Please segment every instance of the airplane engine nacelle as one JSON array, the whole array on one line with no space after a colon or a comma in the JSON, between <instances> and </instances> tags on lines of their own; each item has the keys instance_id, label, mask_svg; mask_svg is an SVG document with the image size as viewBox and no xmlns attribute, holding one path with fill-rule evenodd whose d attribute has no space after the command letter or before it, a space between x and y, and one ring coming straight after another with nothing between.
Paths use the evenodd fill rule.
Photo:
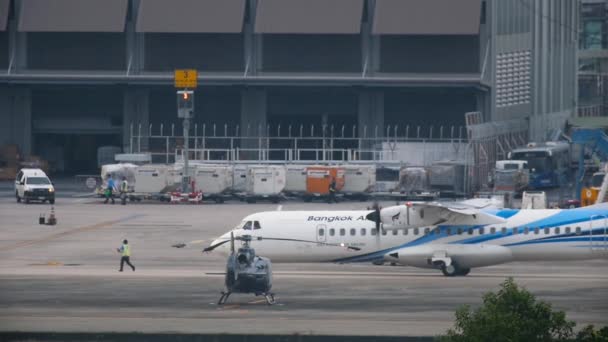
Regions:
<instances>
[{"instance_id":1,"label":"airplane engine nacelle","mask_svg":"<svg viewBox=\"0 0 608 342\"><path fill-rule=\"evenodd\" d=\"M455 264L462 268L470 268L495 265L513 261L513 256L510 249L502 246L482 244L466 245L438 244L433 245L423 245L403 248L386 254L384 257L385 261L396 262L403 265L426 268L436 268L435 259L449 264Z\"/></svg>"}]
</instances>

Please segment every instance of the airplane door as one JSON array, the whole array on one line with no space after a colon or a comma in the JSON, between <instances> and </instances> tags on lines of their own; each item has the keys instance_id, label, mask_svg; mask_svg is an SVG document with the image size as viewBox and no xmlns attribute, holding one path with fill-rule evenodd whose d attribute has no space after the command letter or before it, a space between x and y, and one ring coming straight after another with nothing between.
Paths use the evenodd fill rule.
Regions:
<instances>
[{"instance_id":1,"label":"airplane door","mask_svg":"<svg viewBox=\"0 0 608 342\"><path fill-rule=\"evenodd\" d=\"M607 234L608 217L603 215L595 215L590 217L589 225L589 229L590 233L589 238L591 249L592 252L599 253L608 253L608 239ZM594 220L601 220L600 227L593 228L592 224ZM595 229L595 235L593 233Z\"/></svg>"},{"instance_id":2,"label":"airplane door","mask_svg":"<svg viewBox=\"0 0 608 342\"><path fill-rule=\"evenodd\" d=\"M322 224L318 225L316 230L317 232L317 241L320 242L326 242L326 238L327 234L328 234L326 225Z\"/></svg>"}]
</instances>

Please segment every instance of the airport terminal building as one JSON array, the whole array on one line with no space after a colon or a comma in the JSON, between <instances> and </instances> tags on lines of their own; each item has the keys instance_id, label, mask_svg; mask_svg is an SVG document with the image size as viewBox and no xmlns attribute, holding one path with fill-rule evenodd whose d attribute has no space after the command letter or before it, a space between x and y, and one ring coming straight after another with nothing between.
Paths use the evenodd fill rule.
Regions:
<instances>
[{"instance_id":1,"label":"airport terminal building","mask_svg":"<svg viewBox=\"0 0 608 342\"><path fill-rule=\"evenodd\" d=\"M280 134L278 127L347 126L347 135L356 137L373 128L382 135L386 127L427 126L464 127L466 112L480 112L483 122L543 118L552 113L571 115L577 105L576 78L579 1L563 0L52 0L0 0L0 144L17 143L24 155L35 154L52 161L60 161L69 172L95 171L98 146L128 146L130 124L178 126L173 69L197 69L199 73L194 123L201 127L228 127L229 135L255 134L244 127L270 127L262 134Z\"/></svg>"}]
</instances>

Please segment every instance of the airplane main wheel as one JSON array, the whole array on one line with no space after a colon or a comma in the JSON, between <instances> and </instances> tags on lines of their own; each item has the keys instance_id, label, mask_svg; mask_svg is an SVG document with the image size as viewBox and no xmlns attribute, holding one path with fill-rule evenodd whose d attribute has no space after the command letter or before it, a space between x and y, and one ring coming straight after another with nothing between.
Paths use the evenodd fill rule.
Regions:
<instances>
[{"instance_id":1,"label":"airplane main wheel","mask_svg":"<svg viewBox=\"0 0 608 342\"><path fill-rule=\"evenodd\" d=\"M452 264L448 266L443 266L441 269L444 276L451 277L458 275L458 268L453 264Z\"/></svg>"}]
</instances>

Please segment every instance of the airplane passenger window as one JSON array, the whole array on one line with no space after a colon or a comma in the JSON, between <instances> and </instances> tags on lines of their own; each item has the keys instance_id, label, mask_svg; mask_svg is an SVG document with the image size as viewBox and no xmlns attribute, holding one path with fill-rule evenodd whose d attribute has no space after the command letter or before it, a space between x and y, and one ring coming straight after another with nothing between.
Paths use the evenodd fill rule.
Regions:
<instances>
[{"instance_id":1,"label":"airplane passenger window","mask_svg":"<svg viewBox=\"0 0 608 342\"><path fill-rule=\"evenodd\" d=\"M365 236L366 234L366 230L365 228L361 228L360 231L361 236Z\"/></svg>"},{"instance_id":2,"label":"airplane passenger window","mask_svg":"<svg viewBox=\"0 0 608 342\"><path fill-rule=\"evenodd\" d=\"M386 229L382 229L382 234L383 236L387 235L387 230Z\"/></svg>"},{"instance_id":3,"label":"airplane passenger window","mask_svg":"<svg viewBox=\"0 0 608 342\"><path fill-rule=\"evenodd\" d=\"M463 233L463 229L462 228L458 228L457 230L457 234L460 235L464 234Z\"/></svg>"},{"instance_id":4,"label":"airplane passenger window","mask_svg":"<svg viewBox=\"0 0 608 342\"><path fill-rule=\"evenodd\" d=\"M545 228L544 229L544 234L547 235L550 233L550 229L547 227Z\"/></svg>"},{"instance_id":5,"label":"airplane passenger window","mask_svg":"<svg viewBox=\"0 0 608 342\"><path fill-rule=\"evenodd\" d=\"M539 229L540 228L536 227L534 229L534 234L537 235L539 234Z\"/></svg>"},{"instance_id":6,"label":"airplane passenger window","mask_svg":"<svg viewBox=\"0 0 608 342\"><path fill-rule=\"evenodd\" d=\"M423 220L424 216L424 209L420 209L420 213L419 211L420 215L420 219L421 217Z\"/></svg>"},{"instance_id":7,"label":"airplane passenger window","mask_svg":"<svg viewBox=\"0 0 608 342\"><path fill-rule=\"evenodd\" d=\"M372 236L376 236L377 234L377 230L374 228L370 230Z\"/></svg>"},{"instance_id":8,"label":"airplane passenger window","mask_svg":"<svg viewBox=\"0 0 608 342\"><path fill-rule=\"evenodd\" d=\"M468 229L468 234L471 235L473 234L473 229L471 228Z\"/></svg>"},{"instance_id":9,"label":"airplane passenger window","mask_svg":"<svg viewBox=\"0 0 608 342\"><path fill-rule=\"evenodd\" d=\"M254 221L254 229L261 229L261 225L260 225L259 221Z\"/></svg>"},{"instance_id":10,"label":"airplane passenger window","mask_svg":"<svg viewBox=\"0 0 608 342\"><path fill-rule=\"evenodd\" d=\"M424 229L424 234L427 235L429 234L430 230L428 227Z\"/></svg>"},{"instance_id":11,"label":"airplane passenger window","mask_svg":"<svg viewBox=\"0 0 608 342\"><path fill-rule=\"evenodd\" d=\"M403 235L408 235L408 229L404 229L403 231Z\"/></svg>"},{"instance_id":12,"label":"airplane passenger window","mask_svg":"<svg viewBox=\"0 0 608 342\"><path fill-rule=\"evenodd\" d=\"M325 233L323 228L319 228L321 229L318 229L318 235L320 236L324 236L324 232Z\"/></svg>"},{"instance_id":13,"label":"airplane passenger window","mask_svg":"<svg viewBox=\"0 0 608 342\"><path fill-rule=\"evenodd\" d=\"M331 228L329 231L329 235L332 236L336 235L335 234L335 229Z\"/></svg>"},{"instance_id":14,"label":"airplane passenger window","mask_svg":"<svg viewBox=\"0 0 608 342\"><path fill-rule=\"evenodd\" d=\"M514 227L512 230L513 235L515 235L519 233L519 229L520 228Z\"/></svg>"},{"instance_id":15,"label":"airplane passenger window","mask_svg":"<svg viewBox=\"0 0 608 342\"><path fill-rule=\"evenodd\" d=\"M448 236L451 235L451 228L447 227L449 228L446 228L446 233Z\"/></svg>"},{"instance_id":16,"label":"airplane passenger window","mask_svg":"<svg viewBox=\"0 0 608 342\"><path fill-rule=\"evenodd\" d=\"M350 234L351 236L355 236L356 234L356 229L352 228L350 230Z\"/></svg>"},{"instance_id":17,"label":"airplane passenger window","mask_svg":"<svg viewBox=\"0 0 608 342\"><path fill-rule=\"evenodd\" d=\"M576 235L581 235L581 227L576 227Z\"/></svg>"},{"instance_id":18,"label":"airplane passenger window","mask_svg":"<svg viewBox=\"0 0 608 342\"><path fill-rule=\"evenodd\" d=\"M524 234L529 234L529 227L525 227L524 230Z\"/></svg>"},{"instance_id":19,"label":"airplane passenger window","mask_svg":"<svg viewBox=\"0 0 608 342\"><path fill-rule=\"evenodd\" d=\"M491 234L495 234L496 232L496 228L495 227L491 227L490 232Z\"/></svg>"},{"instance_id":20,"label":"airplane passenger window","mask_svg":"<svg viewBox=\"0 0 608 342\"><path fill-rule=\"evenodd\" d=\"M398 230L393 230L392 233L395 237L398 233Z\"/></svg>"},{"instance_id":21,"label":"airplane passenger window","mask_svg":"<svg viewBox=\"0 0 608 342\"><path fill-rule=\"evenodd\" d=\"M418 235L419 233L419 228L414 228L414 235Z\"/></svg>"},{"instance_id":22,"label":"airplane passenger window","mask_svg":"<svg viewBox=\"0 0 608 342\"><path fill-rule=\"evenodd\" d=\"M560 234L560 227L556 227L555 230L555 234Z\"/></svg>"},{"instance_id":23,"label":"airplane passenger window","mask_svg":"<svg viewBox=\"0 0 608 342\"><path fill-rule=\"evenodd\" d=\"M507 231L507 228L506 227L502 227L501 232L503 235L506 235Z\"/></svg>"},{"instance_id":24,"label":"airplane passenger window","mask_svg":"<svg viewBox=\"0 0 608 342\"><path fill-rule=\"evenodd\" d=\"M484 234L484 227L480 227L479 230L479 234L482 235Z\"/></svg>"},{"instance_id":25,"label":"airplane passenger window","mask_svg":"<svg viewBox=\"0 0 608 342\"><path fill-rule=\"evenodd\" d=\"M566 227L565 229L565 233L568 234L572 233L571 232L571 228L570 227Z\"/></svg>"},{"instance_id":26,"label":"airplane passenger window","mask_svg":"<svg viewBox=\"0 0 608 342\"><path fill-rule=\"evenodd\" d=\"M252 221L249 221L245 222L245 223L242 228L244 230L251 230L252 228Z\"/></svg>"},{"instance_id":27,"label":"airplane passenger window","mask_svg":"<svg viewBox=\"0 0 608 342\"><path fill-rule=\"evenodd\" d=\"M341 229L340 230L340 236L345 236L345 229L343 228Z\"/></svg>"}]
</instances>

